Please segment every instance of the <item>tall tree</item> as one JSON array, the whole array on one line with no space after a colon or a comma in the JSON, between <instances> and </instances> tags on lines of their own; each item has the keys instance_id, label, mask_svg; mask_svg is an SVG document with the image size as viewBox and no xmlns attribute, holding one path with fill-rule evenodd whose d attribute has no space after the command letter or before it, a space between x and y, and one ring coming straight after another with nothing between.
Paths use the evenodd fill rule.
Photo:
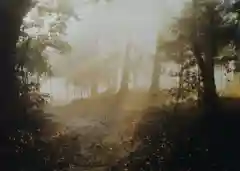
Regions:
<instances>
[{"instance_id":1,"label":"tall tree","mask_svg":"<svg viewBox=\"0 0 240 171\"><path fill-rule=\"evenodd\" d=\"M0 68L1 78L1 87L0 85L1 91L0 96L2 99L1 108L1 112L4 116L0 119L7 119L10 114L15 114L20 112L17 107L19 103L18 102L19 93L18 86L19 88L18 82L16 78L16 64L17 56L19 48L17 48L17 43L19 40L19 35L24 37L23 32L24 34L23 27L23 19L30 10L34 7L40 8L41 5L35 0L10 0L6 1L0 2L0 19L3 24L0 29L0 35L1 39L0 44L0 48L1 60L2 64ZM73 13L70 13L70 9L63 11L67 8L61 8L58 4L52 11L54 11L62 16L66 16L73 15ZM44 43L52 44L52 40ZM55 41L54 44L60 45L62 44ZM47 10L49 6L45 6L45 12ZM28 41L25 45L29 45L31 43ZM45 38L39 36L41 40ZM61 2L59 0L55 2ZM38 48L43 47L37 46ZM11 106L16 106L14 108Z\"/></svg>"},{"instance_id":2,"label":"tall tree","mask_svg":"<svg viewBox=\"0 0 240 171\"><path fill-rule=\"evenodd\" d=\"M24 21L21 30L21 34L19 38L18 45L18 50L16 62L18 65L18 67L24 68L27 73L31 73L33 75L37 75L37 81L38 83L40 78L43 74L47 75L51 74L50 65L48 61L49 53L47 53L47 49L50 47L54 49L59 53L65 53L70 51L71 49L70 45L64 40L64 36L67 28L66 23L70 17L75 17L78 21L77 15L73 13L73 9L66 4L64 7L61 3L63 1L58 1L57 5L52 4L48 5L41 3L37 3L33 11L36 13L32 20L28 20L24 18ZM43 19L47 17L51 19L50 23L45 22ZM27 18L31 18L31 11ZM33 29L38 30L38 32L32 32Z\"/></svg>"},{"instance_id":3,"label":"tall tree","mask_svg":"<svg viewBox=\"0 0 240 171\"><path fill-rule=\"evenodd\" d=\"M129 89L129 74L130 76L129 72L130 70L129 66L130 52L130 44L128 44L126 49L126 53L123 60L122 72L122 76L120 84L120 88L119 93L126 93Z\"/></svg>"},{"instance_id":4,"label":"tall tree","mask_svg":"<svg viewBox=\"0 0 240 171\"><path fill-rule=\"evenodd\" d=\"M202 98L204 103L207 107L211 107L215 105L217 101L217 95L215 82L214 75L214 58L218 56L221 49L226 46L232 41L238 46L238 41L236 38L236 34L238 31L235 22L231 22L225 18L229 17L230 13L224 9L219 9L220 2L216 1L210 1L204 0L198 1L194 0L193 3L186 4L186 7L181 17L177 19L172 31L176 38L171 43L175 45L170 48L175 49L183 49L186 47L191 50L195 58L199 68L202 79L203 85L203 91ZM236 21L234 18L232 21Z\"/></svg>"},{"instance_id":5,"label":"tall tree","mask_svg":"<svg viewBox=\"0 0 240 171\"><path fill-rule=\"evenodd\" d=\"M13 112L11 106L16 104L18 94L16 82L15 73L14 67L15 63L16 43L20 34L20 29L22 22L23 18L27 12L32 6L31 1L25 0L20 1L16 0L11 0L9 1L2 1L0 4L0 19L3 24L0 29L0 35L1 39L0 43L1 65L0 69L1 77L0 96L2 99L1 108L1 112L3 115L7 115ZM0 118L4 119L4 116Z\"/></svg>"},{"instance_id":6,"label":"tall tree","mask_svg":"<svg viewBox=\"0 0 240 171\"><path fill-rule=\"evenodd\" d=\"M156 93L158 92L160 87L159 86L160 77L161 73L161 68L160 59L159 55L161 54L156 54L152 57L154 57L153 64L153 69L152 76L150 88L150 92L155 94Z\"/></svg>"},{"instance_id":7,"label":"tall tree","mask_svg":"<svg viewBox=\"0 0 240 171\"><path fill-rule=\"evenodd\" d=\"M160 77L161 73L161 64L163 57L163 49L162 45L163 47L163 41L166 45L166 41L165 43L164 40L160 35L157 40L157 45L155 54L153 56L153 65L152 76L150 88L150 92L154 94L157 93L158 93L160 87L159 86Z\"/></svg>"}]
</instances>

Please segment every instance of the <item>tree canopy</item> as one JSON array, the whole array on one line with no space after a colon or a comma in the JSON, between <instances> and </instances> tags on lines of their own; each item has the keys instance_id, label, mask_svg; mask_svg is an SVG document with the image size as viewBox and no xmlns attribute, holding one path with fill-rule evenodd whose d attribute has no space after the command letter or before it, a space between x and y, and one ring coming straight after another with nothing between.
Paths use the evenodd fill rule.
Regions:
<instances>
[{"instance_id":1,"label":"tree canopy","mask_svg":"<svg viewBox=\"0 0 240 171\"><path fill-rule=\"evenodd\" d=\"M25 68L26 72L33 74L39 74L40 76L43 74L52 75L51 67L48 61L49 55L50 53L45 53L49 47L55 49L61 54L67 53L71 51L71 46L65 41L64 37L66 33L67 27L67 21L72 17L78 21L79 19L78 15L75 13L73 8L69 2L59 0L54 3L48 3L48 1L44 3L40 1L34 3L34 5L26 17L24 18L23 23L21 28L21 32L17 46L17 68ZM31 11L35 11L35 16L31 18ZM48 18L50 18L50 22L43 21Z\"/></svg>"}]
</instances>

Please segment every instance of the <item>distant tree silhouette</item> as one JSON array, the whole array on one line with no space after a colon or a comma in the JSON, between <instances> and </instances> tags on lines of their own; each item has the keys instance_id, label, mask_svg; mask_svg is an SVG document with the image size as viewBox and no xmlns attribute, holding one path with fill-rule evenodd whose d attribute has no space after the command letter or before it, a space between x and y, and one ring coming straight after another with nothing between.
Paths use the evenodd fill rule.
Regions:
<instances>
[{"instance_id":1,"label":"distant tree silhouette","mask_svg":"<svg viewBox=\"0 0 240 171\"><path fill-rule=\"evenodd\" d=\"M239 32L238 28L239 22L238 18L234 18L234 14L237 10L235 9L230 12L224 8L218 8L221 4L215 1L204 1L193 1L193 3L187 3L181 17L177 18L175 23L172 27L172 32L175 37L176 38L164 41L163 40L159 46L158 50L163 52L166 56L178 61L186 55L185 53L190 51L196 60L198 67L200 71L201 80L203 84L202 100L207 107L215 106L218 98L216 90L214 75L214 65L216 57L220 56L220 51L231 43L233 42L236 52L239 46L239 40L237 35Z\"/></svg>"}]
</instances>

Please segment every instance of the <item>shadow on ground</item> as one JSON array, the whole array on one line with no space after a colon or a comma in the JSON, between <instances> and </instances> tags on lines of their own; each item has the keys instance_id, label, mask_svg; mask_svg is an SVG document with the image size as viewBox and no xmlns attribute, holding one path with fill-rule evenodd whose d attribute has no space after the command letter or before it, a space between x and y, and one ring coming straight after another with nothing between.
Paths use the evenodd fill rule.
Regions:
<instances>
[{"instance_id":1,"label":"shadow on ground","mask_svg":"<svg viewBox=\"0 0 240 171\"><path fill-rule=\"evenodd\" d=\"M59 124L54 122L50 119L49 120L50 115L41 110L33 110L29 112L23 110L19 112L13 116L8 116L9 122L2 123L0 134L1 139L0 144L0 165L2 170L11 171L30 171L34 170L39 171L44 171L61 170L70 168L74 164L74 158L76 154L79 149L79 141L74 139L74 135L66 134L62 134L57 131ZM79 158L84 159L80 156ZM10 123L12 124L5 124Z\"/></svg>"},{"instance_id":2,"label":"shadow on ground","mask_svg":"<svg viewBox=\"0 0 240 171\"><path fill-rule=\"evenodd\" d=\"M196 105L188 103L179 104L177 108L172 105L166 105L147 107L146 102L153 104L145 95L142 95L134 99L140 99L129 105L132 100L129 95L127 100L123 99L119 101L114 95L108 97L97 99L75 102L66 107L72 109L72 105L77 106L81 103L81 110L73 109L78 113L69 114L63 121L67 118L76 116L80 118L95 117L99 122L107 116L106 127L102 128L96 126L91 128L89 133L87 127L79 127L69 132L62 130L59 132L60 123L55 123L51 117L43 111L37 111L14 117L15 121L12 125L6 125L6 130L4 135L0 134L5 140L5 142L1 141L0 156L1 166L7 171L30 171L34 170L38 171L67 170L74 169L78 171L85 170L92 170L97 169L103 171L107 170L118 171L126 170L133 171L204 171L239 171L240 167L239 163L240 159L240 141L239 137L240 123L240 99L236 98L220 98L220 107L209 115L200 112ZM98 141L93 142L87 137L96 139L94 135L103 130L107 130L107 134L101 134ZM130 139L122 139L118 131L124 131L121 133ZM146 109L137 110L138 106L144 104ZM131 124L135 118L135 126L131 128ZM86 136L80 135L80 132L86 133ZM58 110L66 110L62 108Z\"/></svg>"},{"instance_id":3,"label":"shadow on ground","mask_svg":"<svg viewBox=\"0 0 240 171\"><path fill-rule=\"evenodd\" d=\"M112 171L118 170L143 171L204 171L225 171L240 170L240 140L239 136L240 124L240 99L236 98L221 98L219 108L214 111L211 115L205 115L199 112L200 110L195 107L188 104L181 104L174 113L172 106L166 106L161 108L150 108L146 110L135 132L134 139L142 142L135 151L130 153L129 156L119 161L116 165L111 168Z\"/></svg>"}]
</instances>

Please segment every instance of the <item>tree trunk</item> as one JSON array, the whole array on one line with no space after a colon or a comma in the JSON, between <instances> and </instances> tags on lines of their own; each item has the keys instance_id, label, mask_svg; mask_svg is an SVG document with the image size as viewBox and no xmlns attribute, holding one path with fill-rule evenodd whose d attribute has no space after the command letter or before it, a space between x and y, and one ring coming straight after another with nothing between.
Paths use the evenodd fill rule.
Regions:
<instances>
[{"instance_id":1,"label":"tree trunk","mask_svg":"<svg viewBox=\"0 0 240 171\"><path fill-rule=\"evenodd\" d=\"M161 72L161 68L158 56L156 54L154 57L154 62L152 75L152 79L150 88L150 92L154 94L157 93L158 93L159 89L159 81Z\"/></svg>"},{"instance_id":2,"label":"tree trunk","mask_svg":"<svg viewBox=\"0 0 240 171\"><path fill-rule=\"evenodd\" d=\"M198 65L200 70L200 74L202 79L203 86L202 99L203 106L204 106L208 109L212 109L216 107L217 103L218 96L217 94L215 82L214 73L214 67L213 58L214 57L210 56L210 53L205 51L205 62L203 59L200 52L199 47L199 46L195 44L194 47L194 53L197 60Z\"/></svg>"},{"instance_id":3,"label":"tree trunk","mask_svg":"<svg viewBox=\"0 0 240 171\"><path fill-rule=\"evenodd\" d=\"M15 62L16 44L20 31L20 27L22 22L22 18L21 15L17 14L17 10L8 8L3 9L2 5L1 7L0 5L0 21L3 23L0 28L0 38L1 36L0 47L1 63L0 72L1 76L0 77L1 81L0 87L1 109L1 115L2 113L1 119L5 119L16 111L12 111L17 107L18 98L17 81L15 73Z\"/></svg>"},{"instance_id":4,"label":"tree trunk","mask_svg":"<svg viewBox=\"0 0 240 171\"><path fill-rule=\"evenodd\" d=\"M195 16L195 24L194 33L193 38L194 36L193 45L193 51L197 61L200 71L200 76L201 74L203 84L202 101L204 107L207 111L211 111L208 113L213 113L215 112L211 112L216 109L218 101L218 97L216 89L214 74L214 58L217 52L216 43L216 35L213 26L215 22L214 19L214 10L213 8L209 8L206 13L207 15L208 22L206 26L204 27L200 27L199 25L197 16ZM200 9L197 3L197 0L193 0L193 7L196 11Z\"/></svg>"},{"instance_id":5,"label":"tree trunk","mask_svg":"<svg viewBox=\"0 0 240 171\"><path fill-rule=\"evenodd\" d=\"M218 97L217 94L215 82L214 73L214 67L212 66L207 66L207 64L206 63L206 68L204 72L202 73L203 81L203 101L205 105L212 105L212 107L216 107L217 97Z\"/></svg>"},{"instance_id":6,"label":"tree trunk","mask_svg":"<svg viewBox=\"0 0 240 171\"><path fill-rule=\"evenodd\" d=\"M126 54L125 59L123 65L122 73L122 77L120 87L119 93L126 93L129 89L129 85L128 87L129 81L129 63L128 65L129 59L129 53L130 47L128 46L126 50Z\"/></svg>"},{"instance_id":7,"label":"tree trunk","mask_svg":"<svg viewBox=\"0 0 240 171\"><path fill-rule=\"evenodd\" d=\"M205 103L205 105L216 110L218 101L218 97L215 83L214 70L214 58L217 54L217 47L216 38L213 26L212 27L212 23L216 22L214 20L214 9L210 9L209 22L206 29L205 36L205 40L203 44L203 50L205 59L204 60L205 66L203 74L203 80L204 90L203 99Z\"/></svg>"},{"instance_id":8,"label":"tree trunk","mask_svg":"<svg viewBox=\"0 0 240 171\"><path fill-rule=\"evenodd\" d=\"M9 135L16 131L19 125L24 124L18 120L19 116L25 111L21 108L19 98L19 87L15 72L16 48L16 44L18 40L23 17L25 13L25 6L27 1L23 0L8 0L6 1L0 1L0 20L2 24L0 28L0 56L1 60L0 73L0 99L1 97L0 108L1 113L0 122L0 139L1 137L0 146L4 149L14 149L10 146L14 145L9 143ZM16 162L17 157L10 151L9 153L0 152L0 158L2 159L4 158L6 162L1 162L0 167L4 170L18 170L17 165L12 164Z\"/></svg>"},{"instance_id":9,"label":"tree trunk","mask_svg":"<svg viewBox=\"0 0 240 171\"><path fill-rule=\"evenodd\" d=\"M132 80L133 86L133 87L137 89L138 87L138 75L137 71L133 71L135 72L132 72L132 78L133 82Z\"/></svg>"},{"instance_id":10,"label":"tree trunk","mask_svg":"<svg viewBox=\"0 0 240 171\"><path fill-rule=\"evenodd\" d=\"M1 114L0 121L0 139L1 137L0 146L4 149L8 149L9 145L9 138L8 140L9 135L16 130L17 125L22 124L17 121L16 117L23 112L20 106L18 101L20 93L18 89L19 87L16 76L15 71L15 63L16 43L18 39L20 31L20 27L22 22L22 15L17 11L22 8L20 5L18 10L13 4L11 0L7 1L0 1L0 20L2 24L0 27L0 59L1 57L0 75L0 107ZM15 170L17 169L15 165L11 165L13 164L15 159L11 153L5 153L0 152L0 158L2 159L4 158L6 162L2 162L0 167L4 170Z\"/></svg>"},{"instance_id":11,"label":"tree trunk","mask_svg":"<svg viewBox=\"0 0 240 171\"><path fill-rule=\"evenodd\" d=\"M128 71L126 67L124 67L122 73L122 78L120 86L120 88L119 92L127 92L129 88L128 85L129 75Z\"/></svg>"},{"instance_id":12,"label":"tree trunk","mask_svg":"<svg viewBox=\"0 0 240 171\"><path fill-rule=\"evenodd\" d=\"M93 97L97 95L98 93L98 84L97 83L93 83L93 85L91 85L91 96Z\"/></svg>"}]
</instances>

